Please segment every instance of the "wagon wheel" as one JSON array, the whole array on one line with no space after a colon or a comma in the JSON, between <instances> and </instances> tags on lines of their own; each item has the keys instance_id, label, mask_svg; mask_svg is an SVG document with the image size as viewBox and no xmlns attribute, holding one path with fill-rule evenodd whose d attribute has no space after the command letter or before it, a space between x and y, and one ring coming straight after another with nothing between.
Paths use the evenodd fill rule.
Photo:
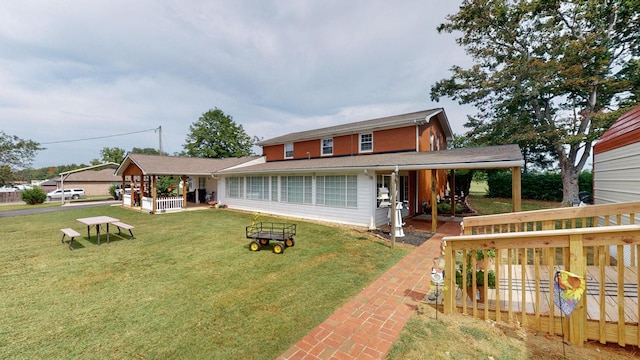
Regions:
<instances>
[{"instance_id":1,"label":"wagon wheel","mask_svg":"<svg viewBox=\"0 0 640 360\"><path fill-rule=\"evenodd\" d=\"M295 244L295 242L293 238L290 238L285 240L285 246L288 247L293 247Z\"/></svg>"},{"instance_id":2,"label":"wagon wheel","mask_svg":"<svg viewBox=\"0 0 640 360\"><path fill-rule=\"evenodd\" d=\"M249 245L249 249L252 251L259 251L261 250L261 246L259 242L257 241L252 241Z\"/></svg>"},{"instance_id":3,"label":"wagon wheel","mask_svg":"<svg viewBox=\"0 0 640 360\"><path fill-rule=\"evenodd\" d=\"M284 252L285 248L282 243L277 243L273 245L273 252L277 254L282 254Z\"/></svg>"},{"instance_id":4,"label":"wagon wheel","mask_svg":"<svg viewBox=\"0 0 640 360\"><path fill-rule=\"evenodd\" d=\"M265 246L267 246L269 243L269 239L266 239L262 238L258 240L260 244L260 245Z\"/></svg>"}]
</instances>

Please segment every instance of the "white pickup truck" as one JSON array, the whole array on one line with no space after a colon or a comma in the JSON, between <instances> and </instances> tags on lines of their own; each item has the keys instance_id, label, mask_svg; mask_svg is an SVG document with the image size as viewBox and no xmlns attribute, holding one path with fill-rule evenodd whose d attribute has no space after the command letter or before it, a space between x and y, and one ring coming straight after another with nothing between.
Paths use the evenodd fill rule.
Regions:
<instances>
[{"instance_id":1,"label":"white pickup truck","mask_svg":"<svg viewBox=\"0 0 640 360\"><path fill-rule=\"evenodd\" d=\"M85 196L85 194L84 189L80 188L73 188L69 189L64 189L64 195L65 199L77 199L81 197ZM63 191L62 189L58 189L51 192L47 193L47 200L49 201L53 199L61 199L63 195Z\"/></svg>"}]
</instances>

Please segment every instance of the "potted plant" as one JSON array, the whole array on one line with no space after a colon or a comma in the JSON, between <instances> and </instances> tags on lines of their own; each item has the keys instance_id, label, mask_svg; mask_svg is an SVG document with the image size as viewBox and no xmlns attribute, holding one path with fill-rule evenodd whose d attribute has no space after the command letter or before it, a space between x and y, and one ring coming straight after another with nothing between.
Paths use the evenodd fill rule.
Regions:
<instances>
[{"instance_id":1,"label":"potted plant","mask_svg":"<svg viewBox=\"0 0 640 360\"><path fill-rule=\"evenodd\" d=\"M488 249L486 250L478 249L474 252L476 253L476 257L478 269L487 270L495 270L495 261L496 253L495 249ZM485 260L485 252L487 257Z\"/></svg>"},{"instance_id":2,"label":"potted plant","mask_svg":"<svg viewBox=\"0 0 640 360\"><path fill-rule=\"evenodd\" d=\"M485 300L484 295L484 289L485 285L484 278L486 268L477 267L475 275L476 275L476 284L477 294L473 294L473 283L472 285L473 277L473 268L471 260L471 256L474 252L470 252L467 259L466 274L466 282L463 287L462 280L462 265L459 261L456 270L456 283L459 288L466 290L467 294L472 300L475 296L480 303L484 303ZM496 281L495 276L495 272L492 268L487 270L488 285L489 289L495 289ZM495 256L495 250L487 250L487 257L490 259ZM484 252L481 250L476 250L476 261L480 255L484 261ZM478 260L475 264L478 265Z\"/></svg>"}]
</instances>

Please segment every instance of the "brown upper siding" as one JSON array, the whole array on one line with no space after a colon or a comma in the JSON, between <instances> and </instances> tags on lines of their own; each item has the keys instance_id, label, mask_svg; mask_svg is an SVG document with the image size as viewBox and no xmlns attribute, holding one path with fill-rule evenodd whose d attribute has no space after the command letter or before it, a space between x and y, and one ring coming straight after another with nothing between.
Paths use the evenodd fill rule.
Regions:
<instances>
[{"instance_id":1,"label":"brown upper siding","mask_svg":"<svg viewBox=\"0 0 640 360\"><path fill-rule=\"evenodd\" d=\"M434 136L434 150L438 139L440 139L440 149L445 151L447 139L453 138L446 118L441 108L419 112L399 115L324 128L288 134L258 143L263 147L263 153L267 161L287 160L284 156L284 144L293 143L294 159L328 157L321 154L321 139L333 138L333 156L341 156L395 152L416 151L431 151L431 134ZM359 134L373 134L373 151L360 153L359 148ZM416 134L418 137L416 145Z\"/></svg>"},{"instance_id":2,"label":"brown upper siding","mask_svg":"<svg viewBox=\"0 0 640 360\"><path fill-rule=\"evenodd\" d=\"M416 141L415 138L416 131L414 126L377 131L373 131L373 152L368 152L365 154L415 150ZM346 135L333 137L333 156L359 155L359 134ZM294 159L314 158L321 157L321 139L297 142L294 143ZM267 157L267 161L275 161L284 159L284 144L278 145L265 146L262 153Z\"/></svg>"},{"instance_id":3,"label":"brown upper siding","mask_svg":"<svg viewBox=\"0 0 640 360\"><path fill-rule=\"evenodd\" d=\"M416 133L415 126L407 127L386 130L376 131L373 134L373 141L374 153L381 153L398 151L415 150L416 144Z\"/></svg>"}]
</instances>

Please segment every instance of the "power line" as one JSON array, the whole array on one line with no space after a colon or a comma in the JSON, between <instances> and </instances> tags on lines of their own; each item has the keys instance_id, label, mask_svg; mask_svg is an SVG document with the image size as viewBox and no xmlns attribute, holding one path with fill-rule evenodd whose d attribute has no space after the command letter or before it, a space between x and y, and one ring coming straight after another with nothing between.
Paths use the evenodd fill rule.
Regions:
<instances>
[{"instance_id":1,"label":"power line","mask_svg":"<svg viewBox=\"0 0 640 360\"><path fill-rule=\"evenodd\" d=\"M102 136L98 137L86 138L70 140L57 141L51 142L45 142L39 144L43 145L66 143L83 141L101 139L115 137L130 135L140 133L152 131L156 131L159 129L157 128L152 128L154 129L150 129L132 132L118 134Z\"/></svg>"}]
</instances>

